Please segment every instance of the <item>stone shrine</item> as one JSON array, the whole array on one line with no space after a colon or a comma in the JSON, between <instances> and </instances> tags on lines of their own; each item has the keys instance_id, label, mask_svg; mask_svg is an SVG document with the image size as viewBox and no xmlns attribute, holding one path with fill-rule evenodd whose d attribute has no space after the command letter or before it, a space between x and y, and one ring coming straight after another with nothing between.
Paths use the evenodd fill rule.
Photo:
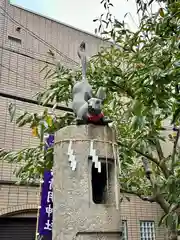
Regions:
<instances>
[{"instance_id":1,"label":"stone shrine","mask_svg":"<svg viewBox=\"0 0 180 240\"><path fill-rule=\"evenodd\" d=\"M107 126L99 126L91 124L85 125L73 125L63 128L57 132L55 136L53 178L54 176L53 190L54 194L53 221L53 240L69 240L80 239L84 240L97 239L111 240L121 239L121 214L119 205L120 195L119 197L120 189L118 178L119 168L119 163L117 151L117 146L113 130Z\"/></svg>"}]
</instances>

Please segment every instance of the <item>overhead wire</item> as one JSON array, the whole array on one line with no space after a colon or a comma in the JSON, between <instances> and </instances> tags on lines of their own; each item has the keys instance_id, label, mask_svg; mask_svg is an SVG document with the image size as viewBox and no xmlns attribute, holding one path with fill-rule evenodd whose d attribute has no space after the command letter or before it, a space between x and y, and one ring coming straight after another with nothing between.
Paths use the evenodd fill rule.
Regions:
<instances>
[{"instance_id":1,"label":"overhead wire","mask_svg":"<svg viewBox=\"0 0 180 240\"><path fill-rule=\"evenodd\" d=\"M4 8L0 6L0 9L3 10L6 15L4 15L1 11L0 14L1 14L6 17L7 17L14 23L15 23L20 26L32 36L41 42L45 45L51 48L55 51L62 57L69 61L69 62L73 63L77 66L79 65L78 62L77 62L74 60L70 58L66 55L60 51L55 47L49 43L47 42L39 36L29 29L17 21L12 17L9 14Z\"/></svg>"},{"instance_id":2,"label":"overhead wire","mask_svg":"<svg viewBox=\"0 0 180 240\"><path fill-rule=\"evenodd\" d=\"M5 16L1 11L0 14L1 14L5 17L7 17L8 16L10 20L14 23L18 24L19 25L32 36L36 38L38 40L43 43L47 46L54 49L58 54L72 62L73 62L77 65L78 63L61 52L56 48L47 42L43 39L41 38L33 32L18 22L13 18L12 18L6 10L0 6L0 9L4 11L6 14ZM23 76L16 71L13 70L7 67L2 64L0 64L0 66L1 66L6 69L24 78L38 86L44 89L46 89L45 87L29 78ZM52 63L51 62L40 59L35 58L26 54L21 53L16 51L12 49L9 49L2 47L1 48L6 50L9 51L13 52L17 54L23 55L23 56L31 58L38 61L41 61L48 64L56 66Z\"/></svg>"},{"instance_id":3,"label":"overhead wire","mask_svg":"<svg viewBox=\"0 0 180 240\"><path fill-rule=\"evenodd\" d=\"M66 55L60 51L55 47L49 43L47 42L39 36L29 29L20 23L12 17L9 14L5 9L0 6L0 9L4 11L6 15L4 15L4 14L0 12L0 14L1 14L6 17L10 17L8 18L14 23L15 23L20 26L32 36L47 46L53 49L61 56L65 58L71 62L74 62L77 66L78 64L78 63L72 59L70 58Z\"/></svg>"},{"instance_id":4,"label":"overhead wire","mask_svg":"<svg viewBox=\"0 0 180 240\"><path fill-rule=\"evenodd\" d=\"M38 102L38 101L32 99L28 99L23 97L16 96L11 94L3 93L5 92L0 92L0 97L2 97L15 100L17 101L24 102L32 104L37 105L44 107L52 108L55 106L52 104L46 104L42 105L44 104ZM70 108L65 106L57 105L55 109L57 110L61 110L66 112L70 112L73 113L73 110Z\"/></svg>"},{"instance_id":5,"label":"overhead wire","mask_svg":"<svg viewBox=\"0 0 180 240\"><path fill-rule=\"evenodd\" d=\"M47 61L45 61L41 59L35 58L29 55L21 53L15 50L6 48L2 46L0 46L1 49L12 52L16 54L18 54L24 56L28 58L32 58L31 59L45 63L49 65L55 66L57 65ZM7 67L2 64L0 64L0 66L12 72L13 72L23 78L35 84L44 89L47 89L39 83L36 82L31 79L20 74L16 71L12 70L12 69Z\"/></svg>"},{"instance_id":6,"label":"overhead wire","mask_svg":"<svg viewBox=\"0 0 180 240\"><path fill-rule=\"evenodd\" d=\"M13 49L2 46L0 46L1 49L15 53L21 55L25 57L31 58L31 59L45 63L49 65L56 66L56 64L49 61L37 58L26 54ZM34 54L38 54L40 53L32 52ZM44 56L46 55L41 55Z\"/></svg>"},{"instance_id":7,"label":"overhead wire","mask_svg":"<svg viewBox=\"0 0 180 240\"><path fill-rule=\"evenodd\" d=\"M79 64L75 61L64 54L55 47L47 42L28 28L21 24L12 17L9 14L4 8L0 6L0 9L4 11L5 14L4 15L1 11L0 14L4 16L4 17L8 17L11 21L19 26L21 26L23 30L27 31L31 36L35 38L41 42L45 45L51 48L57 52L60 56L79 67ZM42 103L38 103L37 101L30 99L28 99L1 92L0 93L0 97L3 97L29 103L37 105L41 105L41 106L48 107L52 108L54 106L51 104L42 105ZM46 89L42 85L36 82L31 79L24 76L23 76L16 71L13 70L7 67L2 64L0 64L0 66L20 76L37 85L40 87ZM72 109L64 106L57 106L56 109L68 112L73 112ZM20 53L16 52L18 54L24 55L26 57L30 57L36 60L48 63L50 63L39 59L36 59L32 57L25 54ZM49 64L56 65L52 63L51 63ZM15 52L13 49L12 52ZM6 48L5 50L7 50Z\"/></svg>"},{"instance_id":8,"label":"overhead wire","mask_svg":"<svg viewBox=\"0 0 180 240\"><path fill-rule=\"evenodd\" d=\"M20 26L32 36L47 46L54 49L58 54L72 62L73 62L77 65L80 65L72 59L67 56L61 52L56 48L37 35L32 31L27 28L23 25L18 22L12 17L9 14L4 8L0 6L0 9L4 11L6 15L4 15L1 11L0 14L1 14L5 17L7 17L8 16L10 20L14 23L15 23ZM45 89L45 87L29 78L23 76L17 72L7 67L2 64L0 64L1 66L18 75L24 78L38 86L44 89ZM50 62L35 58L26 54L21 53L16 51L12 49L8 49L3 47L0 48L2 48L9 51L22 55L26 57L28 57L38 61L41 61L45 63L50 64L55 66L56 65Z\"/></svg>"}]
</instances>

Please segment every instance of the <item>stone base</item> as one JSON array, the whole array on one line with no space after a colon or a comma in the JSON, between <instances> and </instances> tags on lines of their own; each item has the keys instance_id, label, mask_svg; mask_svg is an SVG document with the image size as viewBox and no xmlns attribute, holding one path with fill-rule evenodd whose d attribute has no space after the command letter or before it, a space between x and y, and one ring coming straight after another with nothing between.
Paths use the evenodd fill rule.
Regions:
<instances>
[{"instance_id":1,"label":"stone base","mask_svg":"<svg viewBox=\"0 0 180 240\"><path fill-rule=\"evenodd\" d=\"M72 125L58 131L55 137L54 160L54 185L53 189L54 193L53 222L53 240L61 240L84 239L88 240L99 239L113 239L111 240L120 239L121 231L121 217L120 210L116 208L115 184L119 185L115 180L115 165L113 147L115 143L115 135L109 127L90 125L79 125L81 126ZM109 165L108 180L104 183L107 185L104 191L106 190L106 198L103 203L98 204L94 202L93 193L93 187L95 187L92 180L94 176L92 175L94 163L90 157L90 146L93 139L93 146L98 156L98 160L102 165L104 160ZM72 142L71 149L77 163L75 171L73 171L70 165L68 154L70 139ZM107 157L109 160L106 161Z\"/></svg>"}]
</instances>

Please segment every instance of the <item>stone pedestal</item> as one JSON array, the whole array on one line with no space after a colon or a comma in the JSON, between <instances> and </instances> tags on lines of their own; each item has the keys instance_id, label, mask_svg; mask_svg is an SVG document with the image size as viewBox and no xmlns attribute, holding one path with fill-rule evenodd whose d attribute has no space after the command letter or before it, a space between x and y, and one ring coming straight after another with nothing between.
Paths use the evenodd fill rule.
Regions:
<instances>
[{"instance_id":1,"label":"stone pedestal","mask_svg":"<svg viewBox=\"0 0 180 240\"><path fill-rule=\"evenodd\" d=\"M53 170L54 174L53 193L54 191L53 230L53 240L63 240L84 239L88 240L93 239L114 239L120 239L121 233L121 220L119 206L119 195L119 186L116 174L118 171L118 167L116 155L116 147L114 135L111 129L103 126L85 125L75 126L77 125L72 125L58 131L55 136L54 161L54 166ZM92 159L90 149L92 147L96 150L96 154L100 163L95 165L94 160L95 158ZM75 157L70 157L70 155L74 155Z\"/></svg>"}]
</instances>

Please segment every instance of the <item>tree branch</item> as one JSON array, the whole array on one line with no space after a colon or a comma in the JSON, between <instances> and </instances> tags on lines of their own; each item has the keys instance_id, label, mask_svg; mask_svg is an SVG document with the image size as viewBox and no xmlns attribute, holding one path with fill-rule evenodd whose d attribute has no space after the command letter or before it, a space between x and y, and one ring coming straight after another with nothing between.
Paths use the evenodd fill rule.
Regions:
<instances>
[{"instance_id":1,"label":"tree branch","mask_svg":"<svg viewBox=\"0 0 180 240\"><path fill-rule=\"evenodd\" d=\"M153 203L151 202L156 202L156 198L153 196L137 196L144 201L147 201Z\"/></svg>"},{"instance_id":2,"label":"tree branch","mask_svg":"<svg viewBox=\"0 0 180 240\"><path fill-rule=\"evenodd\" d=\"M156 197L154 196L144 196L137 192L130 190L121 189L119 190L123 193L132 194L138 196L141 200L146 201L148 201L152 203L152 202L156 202Z\"/></svg>"},{"instance_id":3,"label":"tree branch","mask_svg":"<svg viewBox=\"0 0 180 240\"><path fill-rule=\"evenodd\" d=\"M157 194L156 196L144 196L137 192L131 190L121 189L120 191L123 193L132 194L138 196L141 200L146 201L153 203L154 202L158 203L165 213L168 213L169 211L169 206L170 206L169 204L164 198L161 194ZM175 206L173 209L174 211L176 210L177 212L178 207L179 206Z\"/></svg>"},{"instance_id":4,"label":"tree branch","mask_svg":"<svg viewBox=\"0 0 180 240\"><path fill-rule=\"evenodd\" d=\"M146 158L150 160L150 161L155 163L155 164L159 166L159 161L155 158L154 158L151 156L145 153L144 153L137 149L132 149L132 150ZM117 142L119 145L129 149L129 146L126 145L120 142Z\"/></svg>"},{"instance_id":5,"label":"tree branch","mask_svg":"<svg viewBox=\"0 0 180 240\"><path fill-rule=\"evenodd\" d=\"M176 204L175 204L173 208L172 207L171 212L175 211L176 212L179 214L179 210L180 204L178 203Z\"/></svg>"},{"instance_id":6,"label":"tree branch","mask_svg":"<svg viewBox=\"0 0 180 240\"><path fill-rule=\"evenodd\" d=\"M171 168L171 172L173 172L173 169L175 160L175 156L177 151L175 150L177 150L177 146L180 134L180 128L178 128L176 137L173 148L172 159Z\"/></svg>"},{"instance_id":7,"label":"tree branch","mask_svg":"<svg viewBox=\"0 0 180 240\"><path fill-rule=\"evenodd\" d=\"M164 155L159 141L157 140L155 144L156 150L160 161L162 161L164 159Z\"/></svg>"},{"instance_id":8,"label":"tree branch","mask_svg":"<svg viewBox=\"0 0 180 240\"><path fill-rule=\"evenodd\" d=\"M168 178L170 174L168 169L167 168L165 164L163 164L155 158L145 153L144 153L138 149L131 149L142 156L146 158L157 165L162 171L165 177ZM117 143L121 146L125 147L125 148L129 149L129 146L126 145L118 141Z\"/></svg>"},{"instance_id":9,"label":"tree branch","mask_svg":"<svg viewBox=\"0 0 180 240\"><path fill-rule=\"evenodd\" d=\"M113 86L114 86L120 89L120 91L124 92L125 94L133 99L134 99L134 96L131 90L127 88L127 89L124 88L116 83L117 82L111 81L113 82ZM110 88L110 87L111 86L107 87ZM116 76L118 76L117 74Z\"/></svg>"},{"instance_id":10,"label":"tree branch","mask_svg":"<svg viewBox=\"0 0 180 240\"><path fill-rule=\"evenodd\" d=\"M157 194L156 199L156 201L164 211L166 213L170 212L169 211L169 207L170 205L161 194Z\"/></svg>"}]
</instances>

